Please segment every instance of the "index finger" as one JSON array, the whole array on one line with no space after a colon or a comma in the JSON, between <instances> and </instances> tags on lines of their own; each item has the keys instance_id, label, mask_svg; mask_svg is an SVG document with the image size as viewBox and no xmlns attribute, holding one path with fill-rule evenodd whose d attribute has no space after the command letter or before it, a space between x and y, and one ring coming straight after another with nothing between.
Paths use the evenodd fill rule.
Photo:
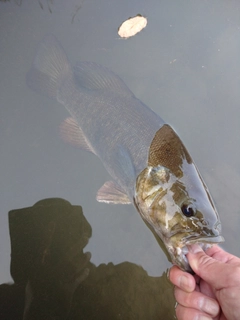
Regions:
<instances>
[{"instance_id":1,"label":"index finger","mask_svg":"<svg viewBox=\"0 0 240 320\"><path fill-rule=\"evenodd\" d=\"M170 269L169 274L169 280L176 286L187 292L191 292L194 291L196 284L194 277L190 274L181 270L179 267L175 266L174 266Z\"/></svg>"}]
</instances>

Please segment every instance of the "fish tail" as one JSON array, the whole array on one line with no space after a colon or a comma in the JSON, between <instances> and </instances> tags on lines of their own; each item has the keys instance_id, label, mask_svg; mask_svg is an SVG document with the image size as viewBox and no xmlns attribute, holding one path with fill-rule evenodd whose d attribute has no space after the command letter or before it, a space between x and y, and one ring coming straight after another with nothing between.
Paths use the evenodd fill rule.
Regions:
<instances>
[{"instance_id":1,"label":"fish tail","mask_svg":"<svg viewBox=\"0 0 240 320\"><path fill-rule=\"evenodd\" d=\"M52 98L57 98L58 93L61 86L64 80L72 74L72 69L63 48L61 46L57 40L53 35L48 35L40 44L38 50L31 67L28 73L26 78L28 86L33 90L37 92L45 95Z\"/></svg>"}]
</instances>

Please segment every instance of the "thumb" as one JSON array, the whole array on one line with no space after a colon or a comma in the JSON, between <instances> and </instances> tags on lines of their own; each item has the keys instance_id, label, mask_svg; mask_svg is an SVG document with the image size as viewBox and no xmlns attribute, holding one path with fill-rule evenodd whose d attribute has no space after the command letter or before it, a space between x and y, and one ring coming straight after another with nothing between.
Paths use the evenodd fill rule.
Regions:
<instances>
[{"instance_id":1,"label":"thumb","mask_svg":"<svg viewBox=\"0 0 240 320\"><path fill-rule=\"evenodd\" d=\"M228 273L227 267L228 265L213 258L207 255L202 249L199 245L196 244L189 246L189 252L187 256L190 265L194 272L198 275L215 289L220 289L229 285L228 280L227 282L226 272Z\"/></svg>"}]
</instances>

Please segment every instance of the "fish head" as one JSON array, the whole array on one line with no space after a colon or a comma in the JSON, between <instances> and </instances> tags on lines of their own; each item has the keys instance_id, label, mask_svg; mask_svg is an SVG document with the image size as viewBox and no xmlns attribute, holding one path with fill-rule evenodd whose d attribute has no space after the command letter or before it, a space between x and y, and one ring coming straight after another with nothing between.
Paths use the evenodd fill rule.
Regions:
<instances>
[{"instance_id":1,"label":"fish head","mask_svg":"<svg viewBox=\"0 0 240 320\"><path fill-rule=\"evenodd\" d=\"M196 242L205 250L214 243L218 243L225 240L221 235L221 223L216 209L207 187L199 173L199 172L186 150L181 141L171 128L180 145L169 153L178 152L182 155L176 154L175 157L179 163L167 166L167 160L162 161L162 156L158 160L159 164L151 160L151 155L149 158L149 165L137 176L134 195L134 202L139 212L143 219L157 237L161 239L168 253L173 264L177 265L184 271L192 272L186 256L188 252L188 246Z\"/></svg>"}]
</instances>

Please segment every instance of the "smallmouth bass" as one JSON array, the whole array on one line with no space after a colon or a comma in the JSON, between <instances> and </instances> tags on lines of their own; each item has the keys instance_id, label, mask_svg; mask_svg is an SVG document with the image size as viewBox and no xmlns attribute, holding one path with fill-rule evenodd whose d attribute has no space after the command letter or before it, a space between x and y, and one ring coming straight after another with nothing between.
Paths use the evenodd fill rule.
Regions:
<instances>
[{"instance_id":1,"label":"smallmouth bass","mask_svg":"<svg viewBox=\"0 0 240 320\"><path fill-rule=\"evenodd\" d=\"M134 204L144 221L152 231L172 262L184 270L192 272L186 257L187 245L198 243L205 249L210 245L224 241L221 235L221 225L218 213L209 192L190 155L175 131L156 114L136 97L119 77L107 68L92 62L78 62L75 67L71 66L63 49L54 36L50 35L46 37L39 46L37 54L27 75L27 84L34 90L55 99L66 107L71 116L62 124L61 131L66 140L98 156L113 180L105 183L99 190L97 194L97 201L116 204Z\"/></svg>"}]
</instances>

